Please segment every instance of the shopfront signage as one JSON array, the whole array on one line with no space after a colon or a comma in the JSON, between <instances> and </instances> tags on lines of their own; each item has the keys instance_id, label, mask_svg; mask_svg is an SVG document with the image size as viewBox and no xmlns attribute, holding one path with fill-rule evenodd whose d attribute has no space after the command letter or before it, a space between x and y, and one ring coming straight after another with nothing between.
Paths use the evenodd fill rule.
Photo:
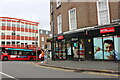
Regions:
<instances>
[{"instance_id":1,"label":"shopfront signage","mask_svg":"<svg viewBox=\"0 0 120 80\"><path fill-rule=\"evenodd\" d=\"M113 27L109 27L111 28L104 28L100 29L100 33L104 33L115 32L115 28Z\"/></svg>"},{"instance_id":2,"label":"shopfront signage","mask_svg":"<svg viewBox=\"0 0 120 80\"><path fill-rule=\"evenodd\" d=\"M79 39L77 38L72 38L71 41L77 41Z\"/></svg>"},{"instance_id":3,"label":"shopfront signage","mask_svg":"<svg viewBox=\"0 0 120 80\"><path fill-rule=\"evenodd\" d=\"M114 19L116 20L112 20L112 22L120 22L120 19Z\"/></svg>"},{"instance_id":4,"label":"shopfront signage","mask_svg":"<svg viewBox=\"0 0 120 80\"><path fill-rule=\"evenodd\" d=\"M57 40L58 39L59 40L64 39L64 36L58 36Z\"/></svg>"}]
</instances>

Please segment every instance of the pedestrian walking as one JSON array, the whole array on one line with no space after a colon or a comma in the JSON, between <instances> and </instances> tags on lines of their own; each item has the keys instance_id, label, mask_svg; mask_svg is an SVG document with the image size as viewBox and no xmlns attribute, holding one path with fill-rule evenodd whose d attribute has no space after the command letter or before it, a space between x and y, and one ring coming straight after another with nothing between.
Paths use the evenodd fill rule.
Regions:
<instances>
[{"instance_id":1,"label":"pedestrian walking","mask_svg":"<svg viewBox=\"0 0 120 80\"><path fill-rule=\"evenodd\" d=\"M41 61L42 64L44 61L44 51L45 50L41 49L41 55L40 53L39 57Z\"/></svg>"},{"instance_id":2,"label":"pedestrian walking","mask_svg":"<svg viewBox=\"0 0 120 80\"><path fill-rule=\"evenodd\" d=\"M47 63L48 61L48 51L49 50L45 49L44 54L44 62Z\"/></svg>"}]
</instances>

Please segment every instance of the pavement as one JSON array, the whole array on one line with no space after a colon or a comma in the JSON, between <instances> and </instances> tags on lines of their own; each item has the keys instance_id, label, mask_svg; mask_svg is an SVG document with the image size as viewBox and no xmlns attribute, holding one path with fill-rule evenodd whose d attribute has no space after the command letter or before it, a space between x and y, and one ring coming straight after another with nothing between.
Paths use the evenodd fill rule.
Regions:
<instances>
[{"instance_id":1,"label":"pavement","mask_svg":"<svg viewBox=\"0 0 120 80\"><path fill-rule=\"evenodd\" d=\"M70 70L74 70L76 72L86 71L93 72L98 72L107 73L116 74L120 74L120 70L119 67L120 69L119 64L120 62L118 61L114 62L116 61L54 61L50 60L46 63L42 63L38 65L43 66L58 68L66 69Z\"/></svg>"}]
</instances>

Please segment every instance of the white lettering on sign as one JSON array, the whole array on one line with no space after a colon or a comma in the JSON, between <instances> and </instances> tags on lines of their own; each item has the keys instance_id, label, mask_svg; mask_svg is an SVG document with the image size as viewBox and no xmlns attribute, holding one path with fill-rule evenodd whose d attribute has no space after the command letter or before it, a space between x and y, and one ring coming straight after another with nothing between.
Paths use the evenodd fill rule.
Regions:
<instances>
[{"instance_id":1,"label":"white lettering on sign","mask_svg":"<svg viewBox=\"0 0 120 80\"><path fill-rule=\"evenodd\" d=\"M78 40L78 38L73 38L70 40L74 41Z\"/></svg>"},{"instance_id":2,"label":"white lettering on sign","mask_svg":"<svg viewBox=\"0 0 120 80\"><path fill-rule=\"evenodd\" d=\"M115 31L114 27L109 27L111 28L104 28L100 29L100 33L104 33L115 32Z\"/></svg>"},{"instance_id":3,"label":"white lettering on sign","mask_svg":"<svg viewBox=\"0 0 120 80\"><path fill-rule=\"evenodd\" d=\"M64 39L64 36L58 36L58 40L63 39Z\"/></svg>"},{"instance_id":4,"label":"white lettering on sign","mask_svg":"<svg viewBox=\"0 0 120 80\"><path fill-rule=\"evenodd\" d=\"M10 58L16 58L18 56L16 55L10 55Z\"/></svg>"}]
</instances>

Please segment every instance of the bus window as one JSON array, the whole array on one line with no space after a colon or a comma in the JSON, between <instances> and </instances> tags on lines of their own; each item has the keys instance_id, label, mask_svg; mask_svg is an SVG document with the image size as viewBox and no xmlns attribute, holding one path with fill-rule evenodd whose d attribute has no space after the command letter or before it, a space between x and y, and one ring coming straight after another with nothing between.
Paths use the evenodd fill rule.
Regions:
<instances>
[{"instance_id":1,"label":"bus window","mask_svg":"<svg viewBox=\"0 0 120 80\"><path fill-rule=\"evenodd\" d=\"M7 55L12 55L11 51L8 50L7 53L10 53Z\"/></svg>"}]
</instances>

